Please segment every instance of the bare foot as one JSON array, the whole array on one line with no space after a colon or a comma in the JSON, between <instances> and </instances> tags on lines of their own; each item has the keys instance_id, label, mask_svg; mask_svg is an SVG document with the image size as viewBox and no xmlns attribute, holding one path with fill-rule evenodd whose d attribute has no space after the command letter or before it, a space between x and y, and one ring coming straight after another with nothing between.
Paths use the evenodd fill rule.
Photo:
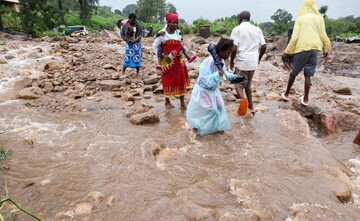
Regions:
<instances>
[{"instance_id":1,"label":"bare foot","mask_svg":"<svg viewBox=\"0 0 360 221\"><path fill-rule=\"evenodd\" d=\"M170 103L165 103L165 107L168 109L171 109L176 108Z\"/></svg>"},{"instance_id":2,"label":"bare foot","mask_svg":"<svg viewBox=\"0 0 360 221\"><path fill-rule=\"evenodd\" d=\"M190 141L195 141L196 137L197 139L198 134L197 130L195 128L191 128L193 129L190 129L190 137L189 135Z\"/></svg>"}]
</instances>

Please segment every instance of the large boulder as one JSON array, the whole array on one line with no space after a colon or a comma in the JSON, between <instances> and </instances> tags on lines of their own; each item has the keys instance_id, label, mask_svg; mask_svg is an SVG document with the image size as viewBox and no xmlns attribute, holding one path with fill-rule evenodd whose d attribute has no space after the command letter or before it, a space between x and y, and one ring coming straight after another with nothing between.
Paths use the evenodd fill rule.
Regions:
<instances>
[{"instance_id":1,"label":"large boulder","mask_svg":"<svg viewBox=\"0 0 360 221\"><path fill-rule=\"evenodd\" d=\"M136 114L132 116L131 115L130 121L132 124L139 125L153 123L158 123L160 120L158 115L155 110L156 109L150 109L149 111L144 113Z\"/></svg>"},{"instance_id":2,"label":"large boulder","mask_svg":"<svg viewBox=\"0 0 360 221\"><path fill-rule=\"evenodd\" d=\"M44 93L40 88L35 86L35 87L24 88L24 89L19 92L19 94L18 94L20 99L35 99L39 98L44 95Z\"/></svg>"}]
</instances>

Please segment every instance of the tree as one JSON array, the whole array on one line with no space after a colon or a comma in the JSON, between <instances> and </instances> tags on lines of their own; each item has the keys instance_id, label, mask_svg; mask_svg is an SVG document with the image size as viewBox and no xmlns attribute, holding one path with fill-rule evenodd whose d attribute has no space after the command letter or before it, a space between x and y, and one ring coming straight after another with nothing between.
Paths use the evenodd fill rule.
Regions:
<instances>
[{"instance_id":1,"label":"tree","mask_svg":"<svg viewBox=\"0 0 360 221\"><path fill-rule=\"evenodd\" d=\"M291 26L292 15L288 12L287 11L282 9L278 9L271 17L272 20L274 20L274 23L271 29L271 31L278 35L279 35L287 31Z\"/></svg>"},{"instance_id":2,"label":"tree","mask_svg":"<svg viewBox=\"0 0 360 221\"><path fill-rule=\"evenodd\" d=\"M166 12L177 13L177 10L175 6L171 3L167 3L166 6Z\"/></svg>"},{"instance_id":3,"label":"tree","mask_svg":"<svg viewBox=\"0 0 360 221\"><path fill-rule=\"evenodd\" d=\"M46 27L44 18L41 12L42 12L42 6L47 4L47 0L21 0L20 3L20 16L22 23L22 25L24 32L34 37L38 36L40 32L46 30Z\"/></svg>"},{"instance_id":4,"label":"tree","mask_svg":"<svg viewBox=\"0 0 360 221\"><path fill-rule=\"evenodd\" d=\"M115 9L114 12L115 14L122 15L122 13L119 9Z\"/></svg>"},{"instance_id":5,"label":"tree","mask_svg":"<svg viewBox=\"0 0 360 221\"><path fill-rule=\"evenodd\" d=\"M92 11L93 11L95 6L99 3L99 0L78 0L79 5L80 9L79 14L80 12L80 18L82 22L83 25L89 23L91 17Z\"/></svg>"},{"instance_id":6,"label":"tree","mask_svg":"<svg viewBox=\"0 0 360 221\"><path fill-rule=\"evenodd\" d=\"M2 13L0 10L0 31L3 31L3 26L2 19L1 15ZM0 0L0 9L1 11L2 4L2 0Z\"/></svg>"},{"instance_id":7,"label":"tree","mask_svg":"<svg viewBox=\"0 0 360 221\"><path fill-rule=\"evenodd\" d=\"M137 5L135 4L128 4L130 5L126 5L124 9L122 11L123 16L128 17L129 14L131 13L135 13L135 12L137 9Z\"/></svg>"},{"instance_id":8,"label":"tree","mask_svg":"<svg viewBox=\"0 0 360 221\"><path fill-rule=\"evenodd\" d=\"M114 16L114 14L111 10L111 7L105 6L96 6L94 9L94 13L92 14L106 18L110 18Z\"/></svg>"},{"instance_id":9,"label":"tree","mask_svg":"<svg viewBox=\"0 0 360 221\"><path fill-rule=\"evenodd\" d=\"M326 14L328 10L328 6L321 6L319 10L319 11L325 19L326 18L327 18Z\"/></svg>"},{"instance_id":10,"label":"tree","mask_svg":"<svg viewBox=\"0 0 360 221\"><path fill-rule=\"evenodd\" d=\"M263 22L265 23L261 23L259 26L262 30L264 33L269 34L270 34L271 29L273 25L273 23L271 22Z\"/></svg>"},{"instance_id":11,"label":"tree","mask_svg":"<svg viewBox=\"0 0 360 221\"><path fill-rule=\"evenodd\" d=\"M137 14L139 20L149 22L163 23L165 15L166 15L166 4L165 0L137 0L137 7L138 5Z\"/></svg>"},{"instance_id":12,"label":"tree","mask_svg":"<svg viewBox=\"0 0 360 221\"><path fill-rule=\"evenodd\" d=\"M73 0L49 0L49 4L51 4L55 9L60 17L61 22L59 23L63 24L65 23L65 19L64 18L65 14L69 12L70 11L78 11L79 8L77 2Z\"/></svg>"}]
</instances>

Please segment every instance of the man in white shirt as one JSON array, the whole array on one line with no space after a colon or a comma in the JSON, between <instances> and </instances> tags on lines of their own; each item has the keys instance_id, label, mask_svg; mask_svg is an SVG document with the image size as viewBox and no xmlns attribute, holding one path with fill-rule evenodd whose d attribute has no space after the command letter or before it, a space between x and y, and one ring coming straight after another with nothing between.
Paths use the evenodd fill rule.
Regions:
<instances>
[{"instance_id":1,"label":"man in white shirt","mask_svg":"<svg viewBox=\"0 0 360 221\"><path fill-rule=\"evenodd\" d=\"M230 65L231 70L235 67L235 74L242 76L247 78L247 81L240 82L235 84L235 88L237 92L240 99L244 99L244 87L248 103L248 108L251 110L252 114L255 114L255 110L253 106L251 90L251 84L254 73L260 61L266 50L266 44L263 33L261 29L255 26L250 23L250 12L246 11L242 11L239 15L239 25L233 29L230 37L234 42L234 48L233 52L231 56Z\"/></svg>"}]
</instances>

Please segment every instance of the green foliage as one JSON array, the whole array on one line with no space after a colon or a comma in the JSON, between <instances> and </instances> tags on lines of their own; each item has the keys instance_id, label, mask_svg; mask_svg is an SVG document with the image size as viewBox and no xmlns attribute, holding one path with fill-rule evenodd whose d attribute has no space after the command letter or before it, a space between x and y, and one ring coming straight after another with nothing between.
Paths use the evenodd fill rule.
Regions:
<instances>
[{"instance_id":1,"label":"green foliage","mask_svg":"<svg viewBox=\"0 0 360 221\"><path fill-rule=\"evenodd\" d=\"M34 36L39 36L39 34L47 29L45 22L45 19L42 13L43 12L42 7L46 2L45 0L45 2L41 0L23 0L21 1L20 2L20 15L22 23L23 31L28 34Z\"/></svg>"},{"instance_id":2,"label":"green foliage","mask_svg":"<svg viewBox=\"0 0 360 221\"><path fill-rule=\"evenodd\" d=\"M341 38L343 39L353 37L360 37L360 32L348 32L346 33L342 33L337 36Z\"/></svg>"},{"instance_id":3,"label":"green foliage","mask_svg":"<svg viewBox=\"0 0 360 221\"><path fill-rule=\"evenodd\" d=\"M232 16L218 19L213 22L210 22L209 20L201 18L194 21L193 20L193 24L190 28L192 33L198 33L199 31L199 26L205 25L209 25L210 27L210 31L211 35L227 34L230 35L233 28L237 26L238 24L237 17L238 16L234 15Z\"/></svg>"},{"instance_id":4,"label":"green foliage","mask_svg":"<svg viewBox=\"0 0 360 221\"><path fill-rule=\"evenodd\" d=\"M81 20L78 13L72 12L65 15L65 25L68 26L73 26L81 24Z\"/></svg>"},{"instance_id":5,"label":"green foliage","mask_svg":"<svg viewBox=\"0 0 360 221\"><path fill-rule=\"evenodd\" d=\"M130 13L135 13L137 9L137 5L135 4L128 4L130 5L126 5L124 9L122 11L123 16L127 17L126 18L128 17Z\"/></svg>"},{"instance_id":6,"label":"green foliage","mask_svg":"<svg viewBox=\"0 0 360 221\"><path fill-rule=\"evenodd\" d=\"M326 14L328 10L328 6L321 6L319 10L319 11L322 15L325 19L327 17Z\"/></svg>"},{"instance_id":7,"label":"green foliage","mask_svg":"<svg viewBox=\"0 0 360 221\"><path fill-rule=\"evenodd\" d=\"M239 25L238 20L237 21L238 16L236 15L232 15L234 16L222 18L215 20L211 25L211 29L210 27L211 34L215 35L216 34L223 31L224 30L226 34L230 35L233 28Z\"/></svg>"},{"instance_id":8,"label":"green foliage","mask_svg":"<svg viewBox=\"0 0 360 221\"><path fill-rule=\"evenodd\" d=\"M46 31L42 33L42 36L47 36L51 37L62 36L64 35L63 32L59 32L50 30L48 31Z\"/></svg>"},{"instance_id":9,"label":"green foliage","mask_svg":"<svg viewBox=\"0 0 360 221\"><path fill-rule=\"evenodd\" d=\"M109 17L105 18L100 16L92 16L89 28L92 29L98 30L105 29L109 29L111 27L115 27L113 26L117 23L118 19L117 17Z\"/></svg>"},{"instance_id":10,"label":"green foliage","mask_svg":"<svg viewBox=\"0 0 360 221\"><path fill-rule=\"evenodd\" d=\"M116 15L110 10L112 9L107 6L98 6L100 7L95 7L94 11L94 15L95 15L107 18L111 17L115 17Z\"/></svg>"},{"instance_id":11,"label":"green foliage","mask_svg":"<svg viewBox=\"0 0 360 221\"><path fill-rule=\"evenodd\" d=\"M211 25L211 22L209 20L202 18L196 20L195 21L194 19L192 29L192 33L198 33L199 29L199 26L204 25Z\"/></svg>"},{"instance_id":12,"label":"green foliage","mask_svg":"<svg viewBox=\"0 0 360 221\"><path fill-rule=\"evenodd\" d=\"M141 22L142 27L145 29L145 28L149 28L151 26L153 27L153 31L154 35L163 28L164 28L164 24L152 23Z\"/></svg>"},{"instance_id":13,"label":"green foliage","mask_svg":"<svg viewBox=\"0 0 360 221\"><path fill-rule=\"evenodd\" d=\"M83 25L88 24L90 20L95 7L99 2L99 0L78 0L79 6L80 19L81 19Z\"/></svg>"},{"instance_id":14,"label":"green foliage","mask_svg":"<svg viewBox=\"0 0 360 221\"><path fill-rule=\"evenodd\" d=\"M41 14L42 14L44 20L44 24L47 30L48 29L52 29L59 25L63 24L63 15L61 11L56 7L50 4L46 4L44 5L43 5L41 10L42 10Z\"/></svg>"},{"instance_id":15,"label":"green foliage","mask_svg":"<svg viewBox=\"0 0 360 221\"><path fill-rule=\"evenodd\" d=\"M175 6L171 3L167 3L166 6L166 12L177 13L177 10Z\"/></svg>"},{"instance_id":16,"label":"green foliage","mask_svg":"<svg viewBox=\"0 0 360 221\"><path fill-rule=\"evenodd\" d=\"M0 149L0 161L5 160L10 153L10 150L8 149L2 149L4 148Z\"/></svg>"},{"instance_id":17,"label":"green foliage","mask_svg":"<svg viewBox=\"0 0 360 221\"><path fill-rule=\"evenodd\" d=\"M79 9L79 3L77 1L73 0L48 0L46 1L54 7L58 9L63 15L71 11L78 11Z\"/></svg>"},{"instance_id":18,"label":"green foliage","mask_svg":"<svg viewBox=\"0 0 360 221\"><path fill-rule=\"evenodd\" d=\"M325 23L326 31L328 35L333 40L336 36L340 36L344 35L347 37L351 37L351 33L353 37L354 36L358 36L358 33L360 33L360 17L355 18L352 16L346 16L348 17L344 17L337 19L325 19Z\"/></svg>"},{"instance_id":19,"label":"green foliage","mask_svg":"<svg viewBox=\"0 0 360 221\"><path fill-rule=\"evenodd\" d=\"M264 35L270 35L271 33L271 29L274 23L270 22L263 22L265 23L261 23L259 24L259 28L261 28L262 32L263 30Z\"/></svg>"},{"instance_id":20,"label":"green foliage","mask_svg":"<svg viewBox=\"0 0 360 221\"><path fill-rule=\"evenodd\" d=\"M285 32L291 27L292 27L291 20L292 20L292 16L290 13L283 9L278 9L271 17L272 20L274 20L274 23L271 29L272 32L278 35L280 35Z\"/></svg>"},{"instance_id":21,"label":"green foliage","mask_svg":"<svg viewBox=\"0 0 360 221\"><path fill-rule=\"evenodd\" d=\"M166 13L166 1L164 0L137 0L137 5L138 7L136 13L139 20L147 22L163 23Z\"/></svg>"},{"instance_id":22,"label":"green foliage","mask_svg":"<svg viewBox=\"0 0 360 221\"><path fill-rule=\"evenodd\" d=\"M119 9L115 9L114 12L115 14L122 15L122 13Z\"/></svg>"},{"instance_id":23,"label":"green foliage","mask_svg":"<svg viewBox=\"0 0 360 221\"><path fill-rule=\"evenodd\" d=\"M79 0L21 0L22 9L19 15L13 9L2 6L0 7L1 19L5 27L14 31L20 31L37 36L55 36L62 35L61 32L49 31L60 24L67 26L81 25L83 22L80 18L80 10ZM123 13L122 11L123 16L119 16L120 10L112 12L110 7L106 6L97 7L91 5L88 7L94 7L87 23L89 30L99 30L114 27L119 19L128 17L128 13L133 12L138 8L137 14L138 20L142 22L144 28L148 28L151 24L155 33L164 27L165 9L172 8L171 3L165 4L165 0L137 0L144 3L139 9L135 4L125 6ZM197 34L200 25L210 25L210 31L212 35L225 34L230 34L233 28L238 26L237 15L218 19L213 22L203 18L199 18L191 24L187 24L183 18L178 21L183 35L192 33ZM348 16L337 19L333 19L325 18L326 30L330 38L334 39L336 36L349 37L358 35L360 32L360 17ZM293 21L291 21L292 16L284 10L279 9L271 18L276 22L268 22L257 25L263 30L265 35L270 33L281 34L285 32L288 28L293 27ZM148 7L148 2L152 2L150 11L140 12ZM162 10L154 6L156 2L164 6ZM97 0L84 0L87 4L97 2ZM148 17L143 19L143 15Z\"/></svg>"},{"instance_id":24,"label":"green foliage","mask_svg":"<svg viewBox=\"0 0 360 221\"><path fill-rule=\"evenodd\" d=\"M8 29L16 31L21 31L22 27L21 26L21 22L20 17L17 12L13 9L9 7L6 7L2 5L0 7L0 13L2 21L3 26Z\"/></svg>"}]
</instances>

